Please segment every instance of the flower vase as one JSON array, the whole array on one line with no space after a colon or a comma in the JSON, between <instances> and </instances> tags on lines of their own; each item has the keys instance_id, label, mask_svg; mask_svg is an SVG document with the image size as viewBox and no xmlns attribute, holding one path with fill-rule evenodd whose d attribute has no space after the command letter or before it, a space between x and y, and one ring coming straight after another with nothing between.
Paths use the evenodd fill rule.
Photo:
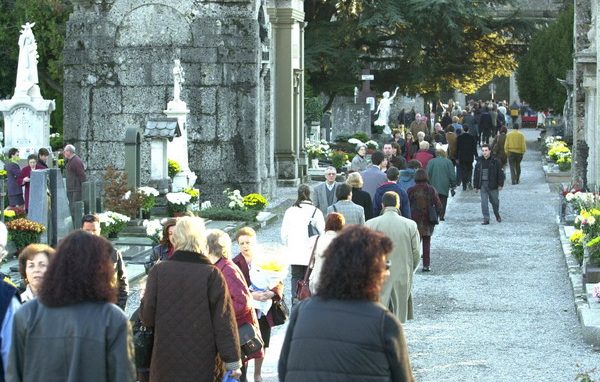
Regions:
<instances>
[{"instance_id":1,"label":"flower vase","mask_svg":"<svg viewBox=\"0 0 600 382\"><path fill-rule=\"evenodd\" d=\"M311 159L311 168L316 169L320 168L319 167L319 160L318 158L316 159Z\"/></svg>"}]
</instances>

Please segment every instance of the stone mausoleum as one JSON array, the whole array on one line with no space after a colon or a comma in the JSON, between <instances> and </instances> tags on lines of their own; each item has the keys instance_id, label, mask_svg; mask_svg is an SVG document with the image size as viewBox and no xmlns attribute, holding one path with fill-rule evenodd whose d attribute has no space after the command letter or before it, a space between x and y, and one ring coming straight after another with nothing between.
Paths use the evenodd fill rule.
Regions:
<instances>
[{"instance_id":1,"label":"stone mausoleum","mask_svg":"<svg viewBox=\"0 0 600 382\"><path fill-rule=\"evenodd\" d=\"M277 179L296 183L306 169L302 159L303 143L302 109L303 87L302 23L304 15L300 1L278 1L268 4L261 0L155 0L151 2L140 0L77 0L68 23L64 54L65 77L64 118L65 141L74 143L85 162L92 177L99 178L109 163L120 169L125 169L124 139L127 128L138 127L141 131L150 119L163 117L168 102L173 99L173 60L179 59L185 72L185 80L180 95L190 111L187 122L190 169L198 175L197 184L203 193L218 197L226 187L272 195ZM141 145L141 180L144 185L150 178L150 140L144 139Z\"/></svg>"}]
</instances>

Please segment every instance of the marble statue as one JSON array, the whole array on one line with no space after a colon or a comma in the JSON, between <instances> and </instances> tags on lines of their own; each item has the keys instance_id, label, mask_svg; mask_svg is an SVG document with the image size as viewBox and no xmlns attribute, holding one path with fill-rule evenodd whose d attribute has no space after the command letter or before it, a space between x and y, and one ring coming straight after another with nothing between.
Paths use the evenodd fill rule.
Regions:
<instances>
[{"instance_id":1,"label":"marble statue","mask_svg":"<svg viewBox=\"0 0 600 382\"><path fill-rule=\"evenodd\" d=\"M391 104L393 100L396 96L399 88L397 86L394 93L390 98L390 94L387 90L383 94L383 99L381 99L376 111L375 110L375 115L379 115L378 116L377 120L373 123L377 126L384 126L383 132L387 134L391 134L391 130L388 124L389 120Z\"/></svg>"},{"instance_id":2,"label":"marble statue","mask_svg":"<svg viewBox=\"0 0 600 382\"><path fill-rule=\"evenodd\" d=\"M23 28L18 43L20 50L19 50L17 74L16 85L16 90L26 91L38 83L37 60L38 60L37 45L32 30L36 23L27 23L21 27Z\"/></svg>"},{"instance_id":3,"label":"marble statue","mask_svg":"<svg viewBox=\"0 0 600 382\"><path fill-rule=\"evenodd\" d=\"M175 64L173 68L174 86L174 101L180 101L181 99L180 97L181 93L182 85L185 81L185 73L179 59L175 59L174 62Z\"/></svg>"}]
</instances>

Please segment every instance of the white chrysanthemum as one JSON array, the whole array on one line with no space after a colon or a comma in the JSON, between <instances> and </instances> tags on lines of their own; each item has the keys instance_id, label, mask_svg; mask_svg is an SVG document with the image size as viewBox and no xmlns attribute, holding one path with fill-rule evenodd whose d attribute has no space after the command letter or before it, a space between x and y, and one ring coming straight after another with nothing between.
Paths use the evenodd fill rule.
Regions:
<instances>
[{"instance_id":1,"label":"white chrysanthemum","mask_svg":"<svg viewBox=\"0 0 600 382\"><path fill-rule=\"evenodd\" d=\"M154 188L145 186L137 189L138 192L146 196L155 196L155 197L159 195L159 191Z\"/></svg>"},{"instance_id":2,"label":"white chrysanthemum","mask_svg":"<svg viewBox=\"0 0 600 382\"><path fill-rule=\"evenodd\" d=\"M173 193L167 193L166 196L167 201L172 204L183 205L187 204L189 203L191 199L191 195L188 194L183 192L177 192Z\"/></svg>"}]
</instances>

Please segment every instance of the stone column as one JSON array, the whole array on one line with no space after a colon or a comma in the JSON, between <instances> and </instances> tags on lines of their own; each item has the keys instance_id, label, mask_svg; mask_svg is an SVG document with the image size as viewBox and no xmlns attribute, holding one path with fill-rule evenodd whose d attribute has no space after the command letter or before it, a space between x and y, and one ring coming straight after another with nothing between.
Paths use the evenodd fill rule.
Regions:
<instances>
[{"instance_id":1,"label":"stone column","mask_svg":"<svg viewBox=\"0 0 600 382\"><path fill-rule=\"evenodd\" d=\"M304 14L301 2L282 2L282 8L277 7L278 3L276 0L275 8L268 8L267 12L272 26L272 36L275 56L272 61L274 69L274 92L273 96L274 104L275 138L275 158L278 175L278 184L296 185L300 183L299 158L301 145L300 140L303 128L297 126L298 116L302 109L298 110L294 94L295 84L294 61L298 60L294 55L294 48L299 50L300 46L294 46L294 40L298 45L299 41L293 37L294 30L298 33L298 26L293 27L304 20ZM303 96L303 84L299 84L302 88L301 95Z\"/></svg>"}]
</instances>

